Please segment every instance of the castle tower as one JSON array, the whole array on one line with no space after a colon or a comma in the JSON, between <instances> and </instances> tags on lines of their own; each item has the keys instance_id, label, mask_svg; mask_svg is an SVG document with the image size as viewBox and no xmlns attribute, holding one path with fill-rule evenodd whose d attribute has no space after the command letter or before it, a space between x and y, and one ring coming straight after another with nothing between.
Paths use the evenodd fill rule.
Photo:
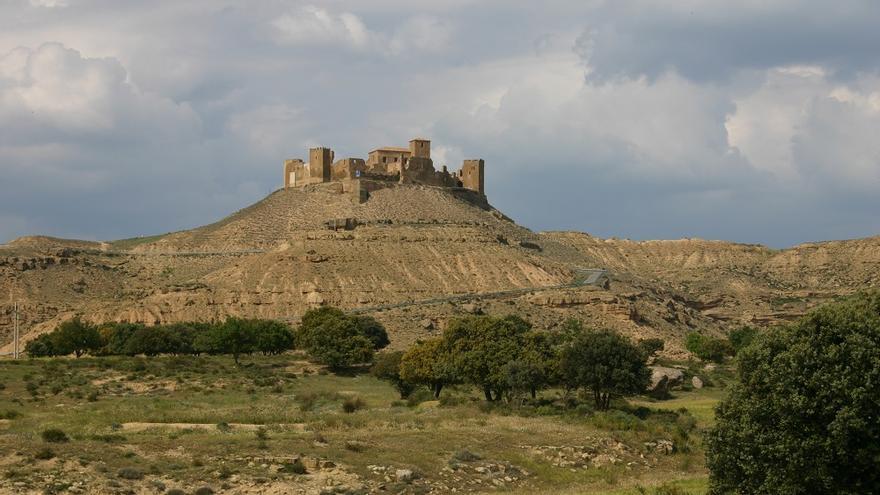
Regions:
<instances>
[{"instance_id":1,"label":"castle tower","mask_svg":"<svg viewBox=\"0 0 880 495\"><path fill-rule=\"evenodd\" d=\"M463 187L469 189L476 191L485 196L484 185L484 159L472 159L470 160L464 160L460 175Z\"/></svg>"},{"instance_id":2,"label":"castle tower","mask_svg":"<svg viewBox=\"0 0 880 495\"><path fill-rule=\"evenodd\" d=\"M284 161L284 189L288 188L292 186L298 186L303 177L302 177L304 166L302 159L290 159Z\"/></svg>"},{"instance_id":3,"label":"castle tower","mask_svg":"<svg viewBox=\"0 0 880 495\"><path fill-rule=\"evenodd\" d=\"M410 158L423 158L430 159L430 140L418 138L416 138L409 141Z\"/></svg>"},{"instance_id":4,"label":"castle tower","mask_svg":"<svg viewBox=\"0 0 880 495\"><path fill-rule=\"evenodd\" d=\"M317 148L311 148L309 152L309 166L311 182L329 182L331 179L331 168L334 157L334 152L329 148L319 147Z\"/></svg>"}]
</instances>

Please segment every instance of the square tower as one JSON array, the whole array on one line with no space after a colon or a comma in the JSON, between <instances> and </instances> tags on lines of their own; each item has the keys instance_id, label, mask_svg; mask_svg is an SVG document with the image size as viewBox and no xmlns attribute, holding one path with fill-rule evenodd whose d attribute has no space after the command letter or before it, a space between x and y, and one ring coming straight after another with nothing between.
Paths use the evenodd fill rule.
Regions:
<instances>
[{"instance_id":1,"label":"square tower","mask_svg":"<svg viewBox=\"0 0 880 495\"><path fill-rule=\"evenodd\" d=\"M484 186L484 159L471 159L469 160L464 160L460 173L460 179L464 188L470 189L478 192L483 195L485 195Z\"/></svg>"},{"instance_id":2,"label":"square tower","mask_svg":"<svg viewBox=\"0 0 880 495\"><path fill-rule=\"evenodd\" d=\"M334 152L329 148L319 147L317 148L311 148L309 152L309 174L312 182L329 182L331 179L331 168L334 157Z\"/></svg>"},{"instance_id":3,"label":"square tower","mask_svg":"<svg viewBox=\"0 0 880 495\"><path fill-rule=\"evenodd\" d=\"M423 158L430 159L430 140L418 138L415 138L409 141L409 146L410 154L411 158Z\"/></svg>"}]
</instances>

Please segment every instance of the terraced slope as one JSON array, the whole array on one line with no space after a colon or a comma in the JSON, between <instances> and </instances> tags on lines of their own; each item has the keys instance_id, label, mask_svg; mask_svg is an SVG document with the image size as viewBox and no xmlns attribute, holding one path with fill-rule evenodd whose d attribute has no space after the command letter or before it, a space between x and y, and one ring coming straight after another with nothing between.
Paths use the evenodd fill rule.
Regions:
<instances>
[{"instance_id":1,"label":"terraced slope","mask_svg":"<svg viewBox=\"0 0 880 495\"><path fill-rule=\"evenodd\" d=\"M535 233L517 225L482 200L464 192L410 185L376 191L361 205L331 184L280 191L214 224L182 232L102 243L30 237L0 247L0 294L15 289L24 304L24 331L32 336L77 313L95 321L140 321L148 323L220 319L229 315L297 319L307 308L326 303L354 309L468 294L467 301L421 304L377 313L392 331L393 346L403 346L440 329L451 316L482 310L498 313L518 312L540 327L551 327L572 316L596 325L612 327L636 337L659 336L669 340L671 352L679 351L683 335L692 330L715 332L743 323L768 324L797 317L814 304L880 283L880 238L804 245L779 252L760 246L698 240L632 242L569 232ZM570 282L578 268L608 267L614 276L609 290L587 287L547 290L541 288ZM8 350L12 321L10 309L0 309L0 343ZM533 287L534 292L500 297L495 292ZM349 229L329 229L326 223L348 218Z\"/></svg>"}]
</instances>

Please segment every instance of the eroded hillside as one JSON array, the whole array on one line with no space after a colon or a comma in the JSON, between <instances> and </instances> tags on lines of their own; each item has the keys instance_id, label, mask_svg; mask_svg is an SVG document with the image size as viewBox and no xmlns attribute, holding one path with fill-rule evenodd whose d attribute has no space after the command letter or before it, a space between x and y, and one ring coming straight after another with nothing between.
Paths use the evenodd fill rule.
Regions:
<instances>
[{"instance_id":1,"label":"eroded hillside","mask_svg":"<svg viewBox=\"0 0 880 495\"><path fill-rule=\"evenodd\" d=\"M513 223L478 196L455 190L409 185L375 191L364 204L330 184L277 191L262 201L213 224L184 232L102 243L34 237L20 239L0 248L0 291L16 290L23 303L24 330L30 337L79 312L93 321L139 321L149 323L220 319L230 315L296 320L307 308L324 303L360 309L429 300L434 302L380 310L375 315L389 326L396 347L439 330L452 315L481 311L521 313L541 327L550 327L571 316L638 336L660 336L670 341L673 353L680 349L681 337L693 328L712 332L743 323L767 324L796 317L815 304L880 282L880 238L812 244L778 252L759 246L697 240L632 242L567 232L534 233ZM586 286L544 289L572 282L579 268L609 268L613 278L608 290ZM11 335L11 310L0 313L0 336L7 352ZM441 298L464 295L473 297L446 301ZM535 290L499 294L516 288Z\"/></svg>"}]
</instances>

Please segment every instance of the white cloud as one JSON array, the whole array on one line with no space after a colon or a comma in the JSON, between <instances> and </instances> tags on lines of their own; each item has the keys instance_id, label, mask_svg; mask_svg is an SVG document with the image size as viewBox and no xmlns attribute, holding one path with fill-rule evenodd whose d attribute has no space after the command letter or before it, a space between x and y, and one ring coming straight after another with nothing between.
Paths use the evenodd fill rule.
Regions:
<instances>
[{"instance_id":1,"label":"white cloud","mask_svg":"<svg viewBox=\"0 0 880 495\"><path fill-rule=\"evenodd\" d=\"M336 15L325 9L313 6L306 6L280 16L271 23L276 32L276 38L279 42L294 45L342 45L357 49L365 49L374 42L375 34L369 31L362 21L354 14L346 12Z\"/></svg>"},{"instance_id":2,"label":"white cloud","mask_svg":"<svg viewBox=\"0 0 880 495\"><path fill-rule=\"evenodd\" d=\"M30 0L30 4L35 7L56 8L61 7L65 7L69 6L68 0Z\"/></svg>"}]
</instances>

